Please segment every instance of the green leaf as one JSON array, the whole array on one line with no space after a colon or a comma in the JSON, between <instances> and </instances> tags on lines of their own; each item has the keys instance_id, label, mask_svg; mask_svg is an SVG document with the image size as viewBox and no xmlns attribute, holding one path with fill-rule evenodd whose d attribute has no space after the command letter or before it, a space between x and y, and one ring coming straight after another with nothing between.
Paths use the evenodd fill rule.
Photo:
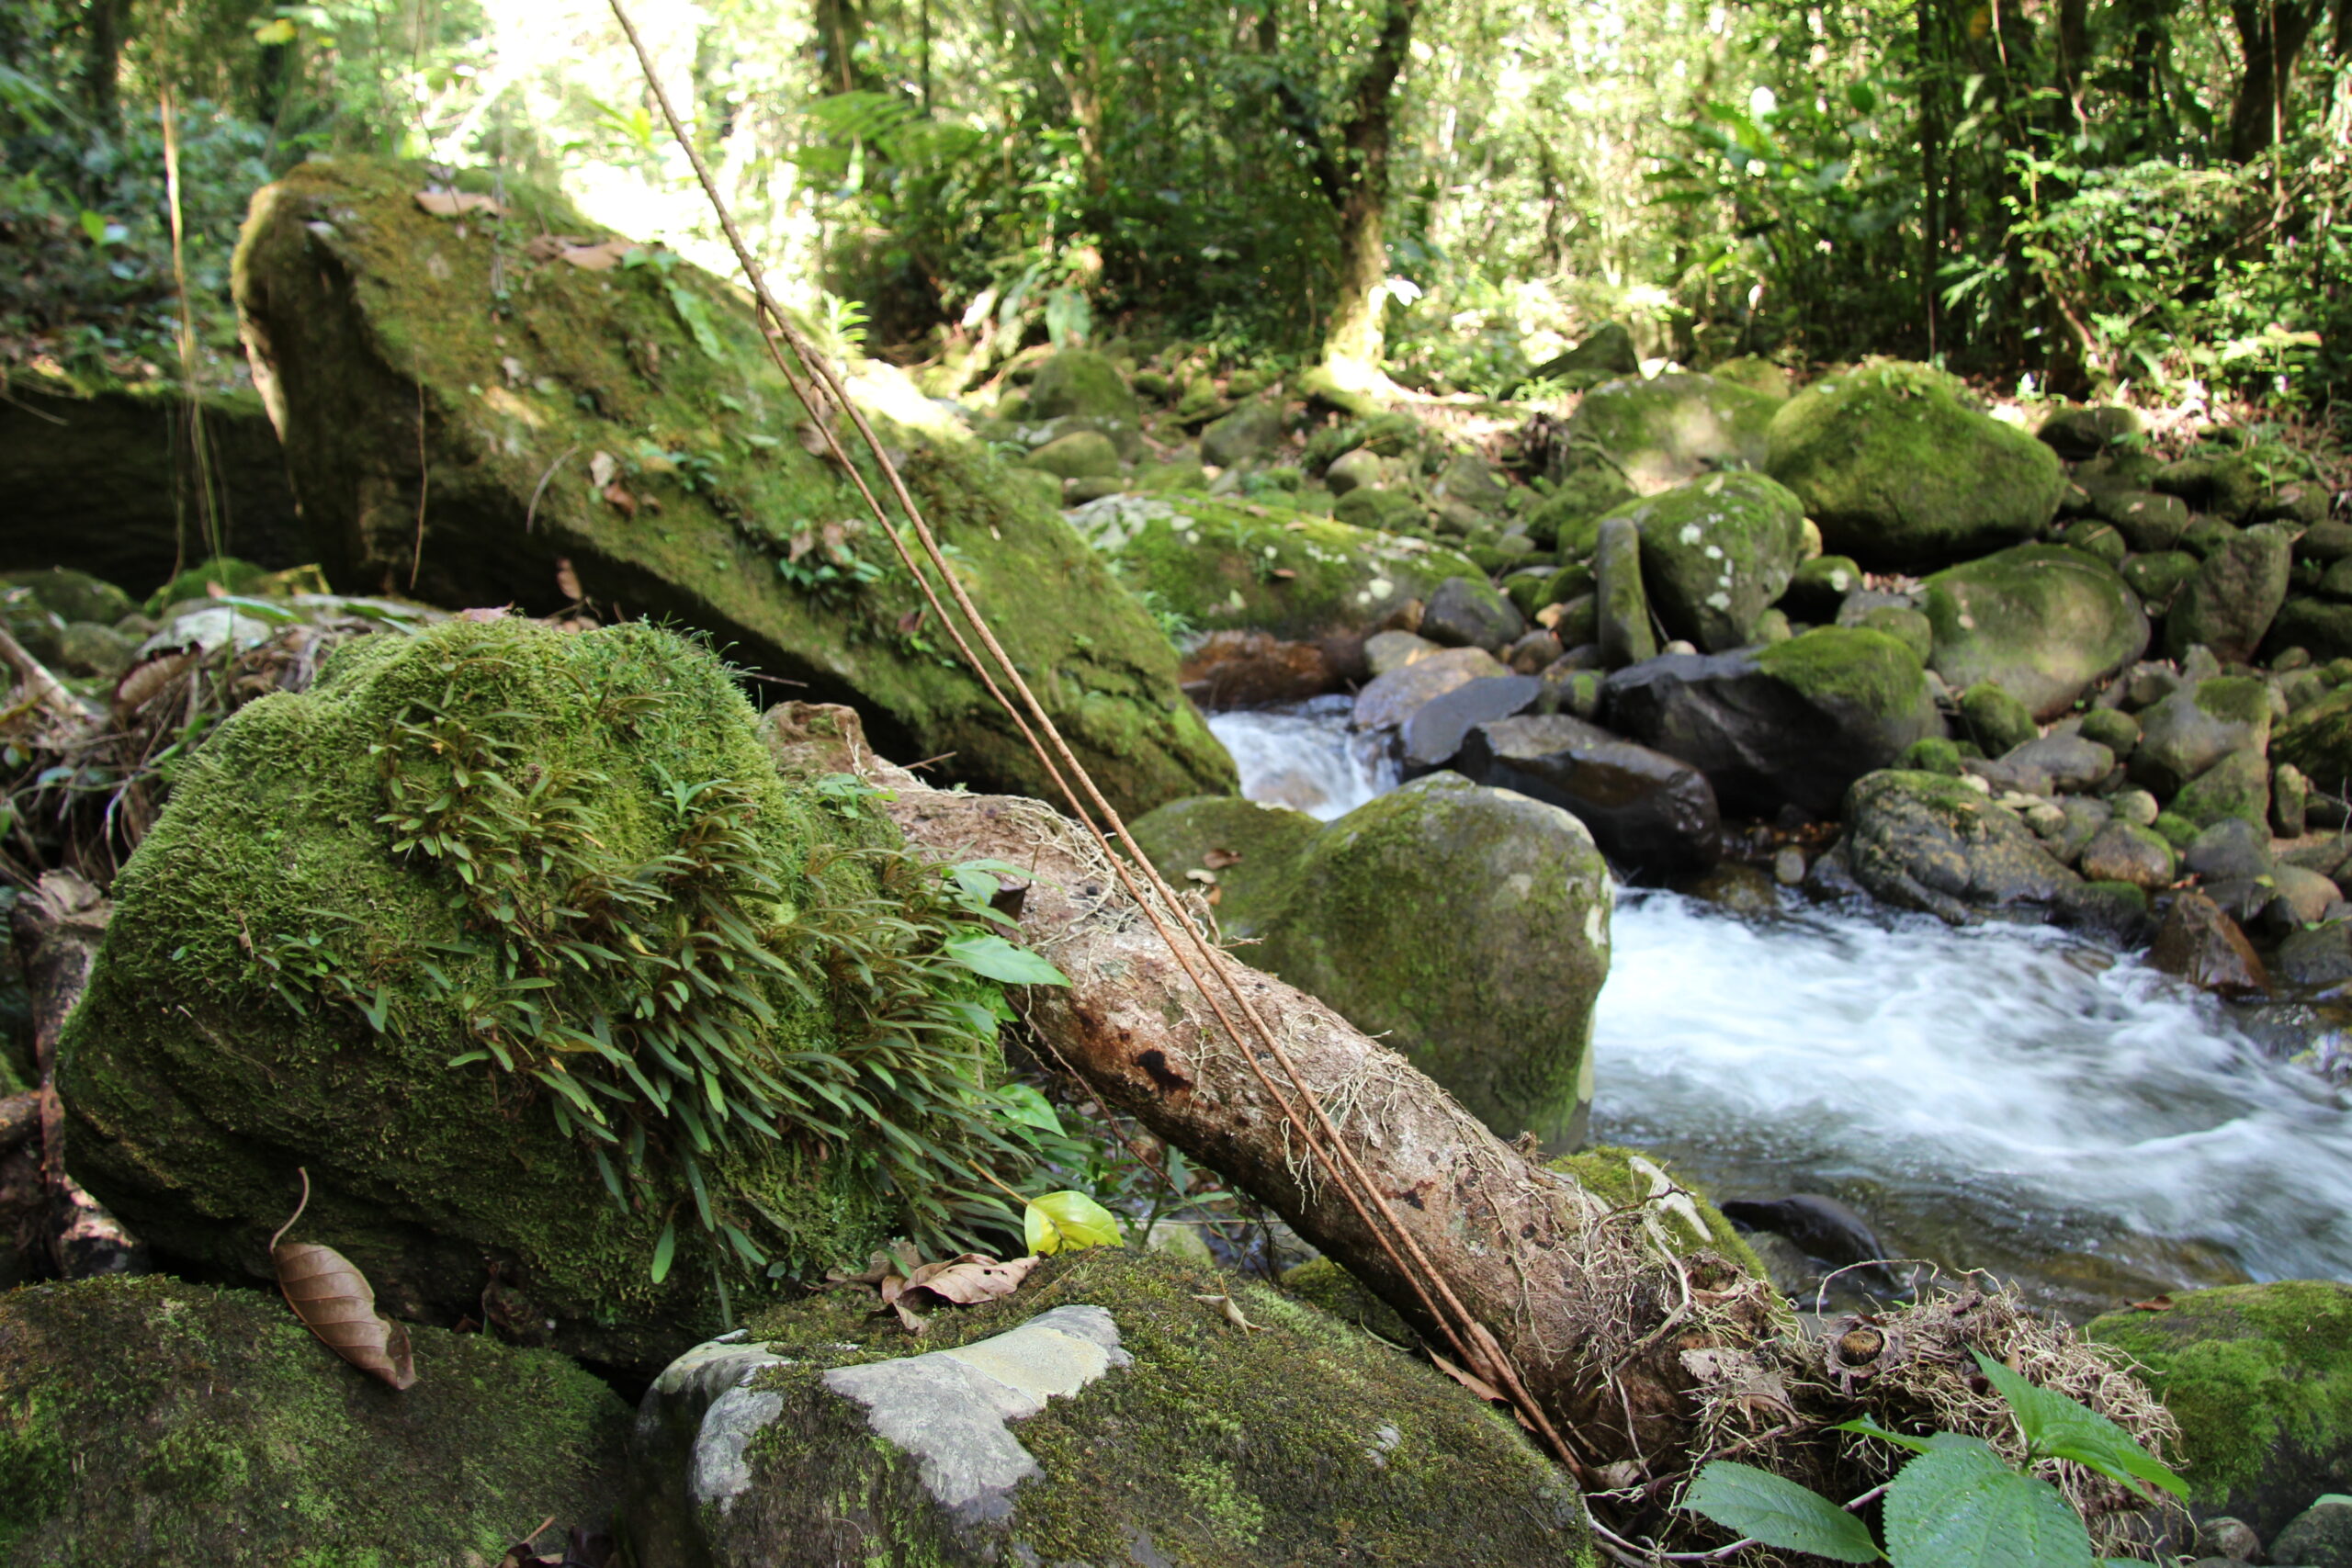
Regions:
<instances>
[{"instance_id":1,"label":"green leaf","mask_svg":"<svg viewBox=\"0 0 2352 1568\"><path fill-rule=\"evenodd\" d=\"M1005 1086L997 1092L1005 1103L1005 1113L1009 1119L1017 1123L1062 1134L1064 1129L1054 1108L1040 1091L1028 1084L1015 1083Z\"/></svg>"},{"instance_id":2,"label":"green leaf","mask_svg":"<svg viewBox=\"0 0 2352 1568\"><path fill-rule=\"evenodd\" d=\"M1044 1195L1027 1202L1023 1218L1025 1238L1033 1255L1049 1256L1057 1252L1125 1244L1114 1215L1091 1198L1077 1190L1063 1190Z\"/></svg>"},{"instance_id":3,"label":"green leaf","mask_svg":"<svg viewBox=\"0 0 2352 1568\"><path fill-rule=\"evenodd\" d=\"M1883 1515L1889 1557L1898 1568L2097 1568L2088 1537L2082 1521L2050 1483L2015 1471L1981 1439L1941 1434L1934 1450L1909 1462L1886 1492Z\"/></svg>"},{"instance_id":4,"label":"green leaf","mask_svg":"<svg viewBox=\"0 0 2352 1568\"><path fill-rule=\"evenodd\" d=\"M1935 1445L1927 1438L1894 1432L1880 1425L1871 1416L1865 1416L1858 1419L1830 1427L1828 1430L1848 1432L1875 1438L1920 1453L1930 1452Z\"/></svg>"},{"instance_id":5,"label":"green leaf","mask_svg":"<svg viewBox=\"0 0 2352 1568\"><path fill-rule=\"evenodd\" d=\"M667 292L675 310L703 353L715 361L725 359L725 352L704 301L680 283L671 280L667 285Z\"/></svg>"},{"instance_id":6,"label":"green leaf","mask_svg":"<svg viewBox=\"0 0 2352 1568\"><path fill-rule=\"evenodd\" d=\"M1679 1507L1770 1546L1851 1563L1872 1562L1882 1556L1863 1523L1828 1499L1791 1480L1759 1468L1727 1461L1713 1461L1702 1466Z\"/></svg>"},{"instance_id":7,"label":"green leaf","mask_svg":"<svg viewBox=\"0 0 2352 1568\"><path fill-rule=\"evenodd\" d=\"M2185 1501L2189 1494L2187 1483L2152 1456L2122 1427L2068 1396L2041 1387L1983 1353L1973 1351L1981 1370L2015 1412L2022 1434L2035 1455L2072 1461L2129 1485L2133 1480L2161 1487Z\"/></svg>"},{"instance_id":8,"label":"green leaf","mask_svg":"<svg viewBox=\"0 0 2352 1568\"><path fill-rule=\"evenodd\" d=\"M992 933L975 932L954 937L943 943L943 952L952 960L982 976L1004 984L1069 986L1069 978L1042 956Z\"/></svg>"},{"instance_id":9,"label":"green leaf","mask_svg":"<svg viewBox=\"0 0 2352 1568\"><path fill-rule=\"evenodd\" d=\"M673 1260L675 1247L674 1223L666 1223L655 1247L650 1268L650 1279L658 1285L665 1279Z\"/></svg>"}]
</instances>

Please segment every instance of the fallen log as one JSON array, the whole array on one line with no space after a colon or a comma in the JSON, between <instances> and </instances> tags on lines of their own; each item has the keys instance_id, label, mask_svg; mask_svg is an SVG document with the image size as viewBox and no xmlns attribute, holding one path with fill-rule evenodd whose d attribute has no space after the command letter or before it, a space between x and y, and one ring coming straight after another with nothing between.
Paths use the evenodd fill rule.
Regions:
<instances>
[{"instance_id":1,"label":"fallen log","mask_svg":"<svg viewBox=\"0 0 2352 1568\"><path fill-rule=\"evenodd\" d=\"M1892 1461L1825 1428L1867 1412L1889 1426L1968 1431L2020 1452L2003 1406L1985 1393L1965 1350L1976 1346L2112 1416L2159 1448L2169 1428L2162 1409L2129 1374L2001 1291L1962 1287L1867 1324L1850 1318L1809 1339L1770 1284L1717 1252L1668 1246L1657 1218L1683 1195L1664 1188L1641 1203L1613 1204L1495 1136L1419 1070L1314 998L1266 975L1241 970L1242 986L1283 1042L1299 1077L1289 1085L1268 1051L1257 1066L1286 1090L1302 1083L1324 1106L1360 1164L1562 1432L1595 1506L1628 1530L1663 1534L1682 1484L1706 1458L1737 1454L1846 1495L1883 1482ZM1025 939L1071 977L1069 988L1032 988L1025 1015L1038 1043L1101 1099L1264 1204L1387 1303L1433 1347L1443 1331L1358 1211L1323 1179L1295 1127L1116 877L1096 842L1037 800L935 790L871 752L850 709L793 703L770 711L763 731L782 770L801 775L851 773L888 793L888 811L907 837L949 861L989 857L1022 867L1032 879L1018 912ZM2060 1478L2105 1545L2119 1551L2157 1533L2138 1495L2083 1470Z\"/></svg>"}]
</instances>

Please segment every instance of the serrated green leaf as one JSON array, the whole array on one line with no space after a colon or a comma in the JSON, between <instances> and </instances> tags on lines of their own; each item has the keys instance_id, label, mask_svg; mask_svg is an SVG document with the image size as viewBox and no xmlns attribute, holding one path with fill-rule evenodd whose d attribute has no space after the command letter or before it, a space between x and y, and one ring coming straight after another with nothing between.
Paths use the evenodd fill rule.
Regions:
<instances>
[{"instance_id":1,"label":"serrated green leaf","mask_svg":"<svg viewBox=\"0 0 2352 1568\"><path fill-rule=\"evenodd\" d=\"M2097 1568L2086 1530L2075 1513L2050 1483L2016 1471L1983 1440L1944 1434L1932 1451L1910 1461L1898 1474L1884 1497L1884 1522L1888 1553L1895 1568Z\"/></svg>"},{"instance_id":2,"label":"serrated green leaf","mask_svg":"<svg viewBox=\"0 0 2352 1568\"><path fill-rule=\"evenodd\" d=\"M653 1283L659 1284L665 1279L673 1260L675 1247L674 1223L666 1223L656 1245L650 1265L650 1276Z\"/></svg>"},{"instance_id":3,"label":"serrated green leaf","mask_svg":"<svg viewBox=\"0 0 2352 1568\"><path fill-rule=\"evenodd\" d=\"M1042 1257L1067 1250L1078 1250L1094 1247L1123 1245L1123 1237L1114 1216L1092 1199L1076 1190L1062 1190L1030 1200L1024 1208L1024 1235L1031 1253Z\"/></svg>"},{"instance_id":4,"label":"serrated green leaf","mask_svg":"<svg viewBox=\"0 0 2352 1568\"><path fill-rule=\"evenodd\" d=\"M975 932L953 937L942 944L942 950L949 958L979 975L1004 984L1069 986L1069 977L1044 957L994 934Z\"/></svg>"},{"instance_id":5,"label":"serrated green leaf","mask_svg":"<svg viewBox=\"0 0 2352 1568\"><path fill-rule=\"evenodd\" d=\"M1877 1561L1882 1555L1863 1524L1826 1497L1771 1472L1729 1461L1713 1461L1702 1466L1680 1506L1745 1537L1781 1550L1799 1551L1843 1562L1864 1563Z\"/></svg>"},{"instance_id":6,"label":"serrated green leaf","mask_svg":"<svg viewBox=\"0 0 2352 1568\"><path fill-rule=\"evenodd\" d=\"M2151 1455L2121 1427L2069 1397L2040 1386L1980 1351L1973 1351L1981 1370L2015 1412L2021 1433L2036 1455L2073 1461L2127 1485L2135 1481L2161 1487L2185 1501L2188 1495L2188 1483Z\"/></svg>"}]
</instances>

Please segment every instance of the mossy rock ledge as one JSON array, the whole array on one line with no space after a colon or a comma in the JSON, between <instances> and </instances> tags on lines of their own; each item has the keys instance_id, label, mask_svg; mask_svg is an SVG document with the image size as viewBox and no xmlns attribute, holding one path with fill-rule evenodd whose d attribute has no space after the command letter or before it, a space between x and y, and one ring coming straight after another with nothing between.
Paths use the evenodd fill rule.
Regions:
<instances>
[{"instance_id":1,"label":"mossy rock ledge","mask_svg":"<svg viewBox=\"0 0 2352 1568\"><path fill-rule=\"evenodd\" d=\"M307 1568L492 1568L511 1544L553 1515L558 1528L605 1526L621 1490L629 1411L602 1382L553 1352L514 1348L484 1336L412 1328L417 1382L398 1393L345 1363L300 1325L276 1292L216 1290L153 1275L43 1285L0 1293L0 1560L16 1568L103 1568L163 1562Z\"/></svg>"},{"instance_id":2,"label":"mossy rock ledge","mask_svg":"<svg viewBox=\"0 0 2352 1568\"><path fill-rule=\"evenodd\" d=\"M515 604L537 615L562 607L561 561L595 604L704 628L742 663L805 684L808 697L854 704L892 755L944 756L949 775L1022 794L1047 794L1046 771L970 673L842 471L807 447L822 444L766 354L745 301L723 281L662 252L642 265L594 270L532 254L531 235L597 232L554 198L511 191L509 217L436 218L418 207L424 166L343 158L302 164L256 196L234 262L236 301L299 498L331 579L351 592L398 588L447 606ZM895 370L857 365L850 392L894 452L962 580L1084 764L1123 812L1234 784L1230 762L1178 690L1174 649L1066 525Z\"/></svg>"},{"instance_id":3,"label":"mossy rock ledge","mask_svg":"<svg viewBox=\"0 0 2352 1568\"><path fill-rule=\"evenodd\" d=\"M1594 1562L1573 1489L1512 1426L1430 1368L1280 1291L1157 1255L1105 1247L1046 1260L1014 1294L977 1308L934 1313L921 1341L872 1313L872 1293L841 1290L769 1314L740 1342L702 1346L664 1372L642 1406L634 1441L638 1494L628 1511L639 1568L767 1568L771 1563L1162 1565L1166 1568L1250 1568L1273 1563L1580 1565ZM1228 1319L1227 1300L1258 1332Z\"/></svg>"},{"instance_id":4,"label":"mossy rock ledge","mask_svg":"<svg viewBox=\"0 0 2352 1568\"><path fill-rule=\"evenodd\" d=\"M874 814L776 776L751 708L715 656L642 623L571 635L503 619L360 638L339 649L312 689L255 701L223 725L179 774L170 806L119 878L108 935L60 1048L73 1171L169 1264L211 1277L271 1278L267 1244L308 1170L311 1199L299 1235L336 1247L366 1271L393 1315L443 1325L482 1314L486 1287L560 1349L648 1372L721 1325L720 1279L741 1312L780 1287L703 1226L682 1159L707 1079L667 1118L648 1116L623 1087L642 1072L663 1083L658 1019L677 1017L706 1046L667 1036L678 1057L727 1049L778 1076L865 1096L909 1127L927 1124L864 1064L878 1032L858 1013L867 998L823 966L849 922L910 908L884 879L897 835ZM907 1227L907 1209L884 1175L880 1134L846 1112L834 1133L781 1113L774 1138L744 1130L695 1157L712 1212L791 1275L817 1274ZM587 1100L612 1108L611 1179L587 1138L559 1126L557 1084L525 1075L553 1061ZM398 812L441 791L458 803L435 827L467 850L435 854ZM511 787L534 826L520 839L460 819L492 813ZM765 966L724 949L710 935L731 921L775 957ZM636 1066L627 1072L577 1042L605 1029ZM952 1092L994 1070L993 1048L975 1042ZM650 967L709 999L671 1007ZM647 1127L649 1154L633 1178L625 1152L632 1125ZM674 1263L659 1281L650 1264L674 1221ZM743 858L721 863L698 848L729 833ZM517 982L498 953L510 940L526 952ZM587 947L558 951L548 930L577 931ZM462 1060L498 1043L516 1065ZM737 991L702 990L725 969ZM455 866L477 867L477 897Z\"/></svg>"}]
</instances>

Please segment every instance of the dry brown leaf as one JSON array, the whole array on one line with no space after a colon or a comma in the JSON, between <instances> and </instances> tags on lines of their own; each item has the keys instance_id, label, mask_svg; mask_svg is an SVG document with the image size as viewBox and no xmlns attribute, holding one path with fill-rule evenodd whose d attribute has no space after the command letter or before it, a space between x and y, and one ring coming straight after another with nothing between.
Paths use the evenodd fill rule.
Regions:
<instances>
[{"instance_id":1,"label":"dry brown leaf","mask_svg":"<svg viewBox=\"0 0 2352 1568\"><path fill-rule=\"evenodd\" d=\"M1195 868L1185 871L1184 877L1189 881L1207 886L1215 886L1218 881L1216 873L1209 870Z\"/></svg>"},{"instance_id":2,"label":"dry brown leaf","mask_svg":"<svg viewBox=\"0 0 2352 1568\"><path fill-rule=\"evenodd\" d=\"M613 482L618 472L618 461L608 453L600 450L592 454L590 460L590 472L593 485L600 491Z\"/></svg>"},{"instance_id":3,"label":"dry brown leaf","mask_svg":"<svg viewBox=\"0 0 2352 1568\"><path fill-rule=\"evenodd\" d=\"M1510 1404L1509 1400L1490 1383L1460 1367L1440 1353L1430 1351L1430 1358L1434 1365L1443 1373L1481 1398L1493 1403Z\"/></svg>"},{"instance_id":4,"label":"dry brown leaf","mask_svg":"<svg viewBox=\"0 0 2352 1568\"><path fill-rule=\"evenodd\" d=\"M922 605L909 611L900 616L896 624L898 635L901 637L911 637L920 629L928 613L928 605Z\"/></svg>"},{"instance_id":5,"label":"dry brown leaf","mask_svg":"<svg viewBox=\"0 0 2352 1568\"><path fill-rule=\"evenodd\" d=\"M283 1294L303 1325L344 1359L398 1390L405 1390L416 1382L410 1343L403 1325L377 1314L372 1287L362 1271L333 1248L314 1244L279 1242L308 1205L309 1187L306 1169L301 1171L304 1193L296 1212L272 1238L271 1253Z\"/></svg>"},{"instance_id":6,"label":"dry brown leaf","mask_svg":"<svg viewBox=\"0 0 2352 1568\"><path fill-rule=\"evenodd\" d=\"M204 656L200 649L187 649L162 652L135 665L121 677L114 693L114 704L119 713L132 713L157 696L202 662Z\"/></svg>"},{"instance_id":7,"label":"dry brown leaf","mask_svg":"<svg viewBox=\"0 0 2352 1568\"><path fill-rule=\"evenodd\" d=\"M560 593L565 595L567 602L574 604L584 603L585 596L570 558L558 558L556 564L556 583Z\"/></svg>"},{"instance_id":8,"label":"dry brown leaf","mask_svg":"<svg viewBox=\"0 0 2352 1568\"><path fill-rule=\"evenodd\" d=\"M619 264L631 246L625 241L614 240L596 244L573 246L560 252L560 259L578 268L593 271L609 270Z\"/></svg>"},{"instance_id":9,"label":"dry brown leaf","mask_svg":"<svg viewBox=\"0 0 2352 1568\"><path fill-rule=\"evenodd\" d=\"M1295 580L1298 574L1294 569L1279 568L1271 572L1272 577L1278 581L1288 581Z\"/></svg>"},{"instance_id":10,"label":"dry brown leaf","mask_svg":"<svg viewBox=\"0 0 2352 1568\"><path fill-rule=\"evenodd\" d=\"M1002 1262L977 1254L967 1254L952 1259L922 1265L907 1277L905 1292L925 1291L956 1305L970 1305L1006 1295L1016 1290L1040 1260L1034 1256Z\"/></svg>"},{"instance_id":11,"label":"dry brown leaf","mask_svg":"<svg viewBox=\"0 0 2352 1568\"><path fill-rule=\"evenodd\" d=\"M634 517L639 508L639 499L616 481L605 487L601 492L605 500L628 516Z\"/></svg>"},{"instance_id":12,"label":"dry brown leaf","mask_svg":"<svg viewBox=\"0 0 2352 1568\"><path fill-rule=\"evenodd\" d=\"M1264 1332L1264 1327L1249 1321L1229 1294L1196 1294L1193 1299L1218 1308L1222 1316L1229 1323L1246 1333Z\"/></svg>"},{"instance_id":13,"label":"dry brown leaf","mask_svg":"<svg viewBox=\"0 0 2352 1568\"><path fill-rule=\"evenodd\" d=\"M505 210L492 197L478 193L428 189L415 192L415 200L420 209L432 215L444 218L456 217L473 212L483 212L494 217L504 216Z\"/></svg>"},{"instance_id":14,"label":"dry brown leaf","mask_svg":"<svg viewBox=\"0 0 2352 1568\"><path fill-rule=\"evenodd\" d=\"M2160 1294L2145 1300L2134 1302L2129 1304L2132 1310L2154 1313L2172 1310L2176 1303L2168 1294Z\"/></svg>"},{"instance_id":15,"label":"dry brown leaf","mask_svg":"<svg viewBox=\"0 0 2352 1568\"><path fill-rule=\"evenodd\" d=\"M1566 606L1562 604L1552 604L1540 608L1536 613L1534 618L1539 626L1547 630L1555 630L1566 615Z\"/></svg>"},{"instance_id":16,"label":"dry brown leaf","mask_svg":"<svg viewBox=\"0 0 2352 1568\"><path fill-rule=\"evenodd\" d=\"M540 262L554 260L568 250L585 246L593 243L584 236L544 234L531 238L525 246L525 254L528 259Z\"/></svg>"},{"instance_id":17,"label":"dry brown leaf","mask_svg":"<svg viewBox=\"0 0 2352 1568\"><path fill-rule=\"evenodd\" d=\"M1213 848L1206 850L1202 858L1204 866L1210 871L1221 871L1240 863L1244 857L1240 852L1220 848Z\"/></svg>"}]
</instances>

